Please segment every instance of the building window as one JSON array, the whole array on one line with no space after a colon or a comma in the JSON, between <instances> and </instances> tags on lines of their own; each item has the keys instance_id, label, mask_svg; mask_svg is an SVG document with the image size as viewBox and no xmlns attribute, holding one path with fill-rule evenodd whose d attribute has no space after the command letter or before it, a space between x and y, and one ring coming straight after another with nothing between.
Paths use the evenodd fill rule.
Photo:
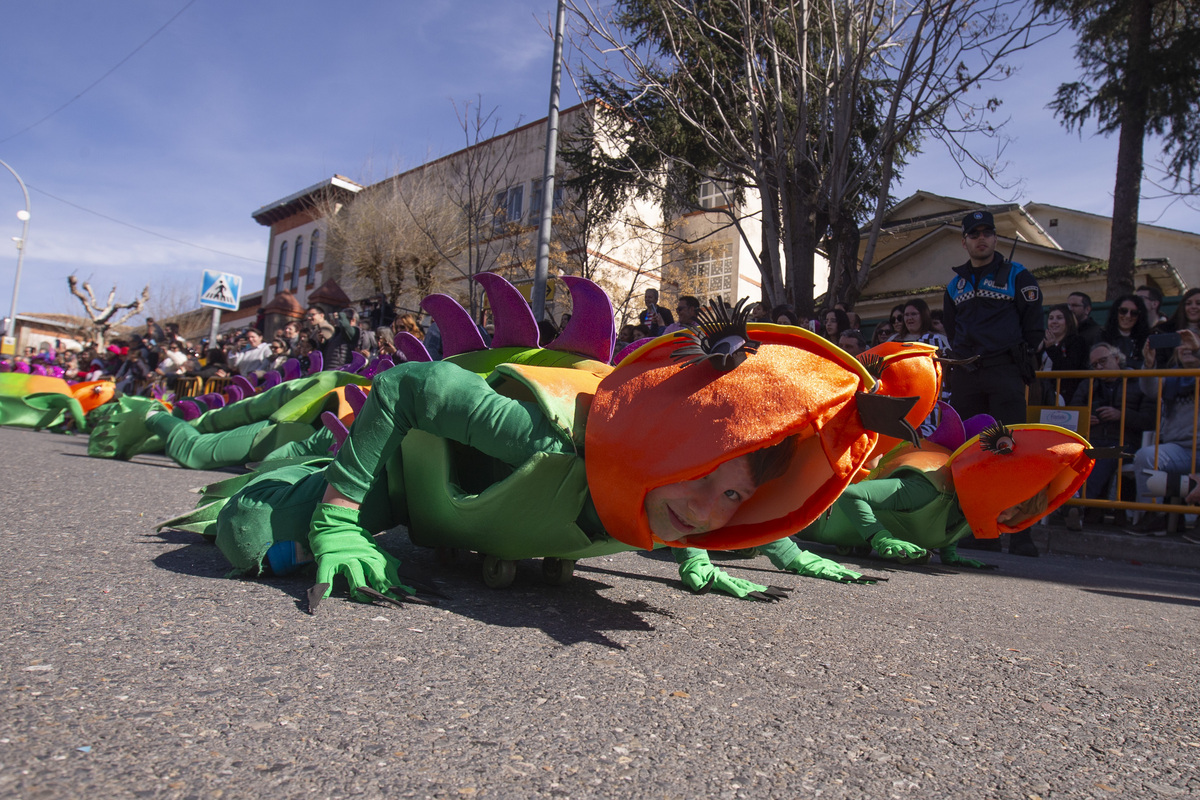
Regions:
<instances>
[{"instance_id":1,"label":"building window","mask_svg":"<svg viewBox=\"0 0 1200 800\"><path fill-rule=\"evenodd\" d=\"M542 208L543 179L534 179L531 184L531 192L530 213L533 218L540 219ZM554 203L553 207L556 211L562 208L564 195L562 183L556 178L554 186Z\"/></svg>"},{"instance_id":2,"label":"building window","mask_svg":"<svg viewBox=\"0 0 1200 800\"><path fill-rule=\"evenodd\" d=\"M730 184L725 181L703 180L698 189L699 208L709 210L732 205Z\"/></svg>"},{"instance_id":3,"label":"building window","mask_svg":"<svg viewBox=\"0 0 1200 800\"><path fill-rule=\"evenodd\" d=\"M320 237L320 230L314 230L310 237L309 255L307 268L306 287L312 287L315 283L315 275Z\"/></svg>"},{"instance_id":4,"label":"building window","mask_svg":"<svg viewBox=\"0 0 1200 800\"><path fill-rule=\"evenodd\" d=\"M523 185L517 185L495 195L493 217L493 232L497 234L503 233L508 223L521 223L523 212Z\"/></svg>"},{"instance_id":5,"label":"building window","mask_svg":"<svg viewBox=\"0 0 1200 800\"><path fill-rule=\"evenodd\" d=\"M277 268L276 285L275 290L277 294L283 290L284 282L284 272L287 263L288 247L288 242L284 241L280 247L279 258Z\"/></svg>"},{"instance_id":6,"label":"building window","mask_svg":"<svg viewBox=\"0 0 1200 800\"><path fill-rule=\"evenodd\" d=\"M299 274L303 241L302 236L298 236L295 242L293 256L291 277L289 289L294 293L298 289L299 283Z\"/></svg>"},{"instance_id":7,"label":"building window","mask_svg":"<svg viewBox=\"0 0 1200 800\"><path fill-rule=\"evenodd\" d=\"M733 262L733 243L726 243L712 246L698 253L692 269L696 294L703 304L708 300L721 297L732 306L736 287L736 275Z\"/></svg>"}]
</instances>

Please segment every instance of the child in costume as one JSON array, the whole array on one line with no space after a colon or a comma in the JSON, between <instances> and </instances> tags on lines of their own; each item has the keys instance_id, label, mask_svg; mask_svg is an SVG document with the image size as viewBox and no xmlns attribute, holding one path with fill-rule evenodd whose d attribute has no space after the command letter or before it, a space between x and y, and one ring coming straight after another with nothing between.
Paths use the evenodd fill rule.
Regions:
<instances>
[{"instance_id":1,"label":"child in costume","mask_svg":"<svg viewBox=\"0 0 1200 800\"><path fill-rule=\"evenodd\" d=\"M824 515L796 535L797 539L836 545L842 553L873 548L879 555L905 563L924 563L936 549L942 563L981 569L987 564L958 556L956 542L972 533L978 538L996 538L1002 533L1023 530L1068 500L1085 480L1095 462L1095 453L1080 435L1051 425L999 426L991 416L980 415L963 422L949 405L941 404L941 426L919 449L903 442L886 455L867 479L849 487Z\"/></svg>"},{"instance_id":2,"label":"child in costume","mask_svg":"<svg viewBox=\"0 0 1200 800\"><path fill-rule=\"evenodd\" d=\"M914 435L904 420L916 399L887 397L863 365L821 338L792 327L745 324L745 316L720 307L704 311L700 334L684 332L650 341L613 368L606 365L614 342L611 307L598 286L566 276L575 311L570 324L547 351L536 349L536 325L520 294L496 276L479 276L498 320L493 349L484 350L468 314L458 306L459 325L438 316L446 362L412 360L376 376L370 395L335 458L321 473L314 464L266 472L240 487L216 485L195 514L170 524L211 533L238 570L256 572L276 543L298 542L311 552L319 567L310 606L330 593L334 575L345 574L355 598L392 599L414 593L400 581L397 560L377 547L370 532L405 522L415 543L481 550L496 564L543 555L565 560L635 547L730 549L774 543L815 518L852 480L877 441L877 428L902 437ZM796 550L784 565L790 572L856 580L859 574ZM775 597L766 586L728 580L716 588L760 599ZM749 455L785 443L756 479ZM713 585L716 568L693 565L687 570ZM444 312L457 303L435 295L423 305ZM651 447L650 440L680 442L675 448Z\"/></svg>"}]
</instances>

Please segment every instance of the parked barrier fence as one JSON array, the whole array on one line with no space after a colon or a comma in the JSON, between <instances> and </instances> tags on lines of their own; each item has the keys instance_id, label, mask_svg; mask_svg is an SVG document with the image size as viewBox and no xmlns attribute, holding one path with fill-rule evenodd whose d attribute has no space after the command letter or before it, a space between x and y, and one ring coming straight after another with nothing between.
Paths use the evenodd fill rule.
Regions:
<instances>
[{"instance_id":1,"label":"parked barrier fence","mask_svg":"<svg viewBox=\"0 0 1200 800\"><path fill-rule=\"evenodd\" d=\"M1091 408L1095 385L1091 379L1117 378L1122 382L1120 394L1119 447L1122 453L1118 460L1113 498L1095 498L1087 496L1086 485L1080 490L1080 496L1068 501L1068 505L1127 511L1154 511L1182 514L1200 513L1200 507L1182 504L1182 498L1164 498L1163 504L1121 500L1119 481L1123 478L1134 479L1132 457L1140 447L1154 447L1154 468L1159 469L1159 443L1157 433L1161 426L1163 381L1157 381L1153 429L1146 432L1139 441L1128 441L1125 426L1128 383L1143 378L1196 378L1192 391L1192 415L1191 464L1196 465L1197 443L1197 423L1200 416L1200 370L1176 369L1140 369L1136 370L1096 370L1040 371L1036 373L1037 381L1032 385L1036 391L1042 380L1052 381L1057 395L1062 396L1061 385L1064 380L1086 379L1088 387L1087 406L1058 406L1030 405L1027 419L1031 422L1051 421L1064 427L1071 427L1087 439L1090 430Z\"/></svg>"}]
</instances>

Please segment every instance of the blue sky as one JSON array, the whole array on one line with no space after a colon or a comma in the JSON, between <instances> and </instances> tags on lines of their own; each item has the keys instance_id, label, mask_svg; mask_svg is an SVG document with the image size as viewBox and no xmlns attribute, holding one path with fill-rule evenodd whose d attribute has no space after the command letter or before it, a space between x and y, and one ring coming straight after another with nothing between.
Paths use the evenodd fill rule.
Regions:
<instances>
[{"instance_id":1,"label":"blue sky","mask_svg":"<svg viewBox=\"0 0 1200 800\"><path fill-rule=\"evenodd\" d=\"M251 290L261 284L268 232L249 217L255 209L337 173L366 181L456 150L465 143L454 109L481 96L485 109L496 108L502 131L546 115L554 0L425 2L364 0L342 3L284 0L126 0L120 3L41 0L7 5L0 73L5 75L0 106L0 158L15 168L30 187L33 208L19 303L20 312L77 312L77 303L66 292L66 277L73 272L103 291L115 283L124 299L142 287L198 287L203 268L241 273ZM1019 184L1002 198L1046 202L1103 214L1110 214L1116 140L1065 132L1044 108L1057 84L1075 75L1066 37L1016 58L1022 72L999 88L1010 123L1006 179ZM954 164L934 144L908 168L897 196L921 189L987 201L986 192L965 188ZM0 315L7 315L17 255L8 238L20 235L21 190L6 172L0 171ZM1200 212L1180 204L1143 202L1143 221L1200 233ZM29 131L19 132L76 96L128 56L128 60L75 101ZM162 239L76 208L66 202L179 241ZM178 12L176 20L134 54L134 50ZM563 107L579 99L565 86Z\"/></svg>"}]
</instances>

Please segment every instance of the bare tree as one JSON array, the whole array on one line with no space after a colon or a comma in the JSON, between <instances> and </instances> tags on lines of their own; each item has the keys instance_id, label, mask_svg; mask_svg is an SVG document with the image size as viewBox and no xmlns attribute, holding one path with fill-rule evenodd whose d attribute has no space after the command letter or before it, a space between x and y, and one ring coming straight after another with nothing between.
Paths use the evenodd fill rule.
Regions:
<instances>
[{"instance_id":1,"label":"bare tree","mask_svg":"<svg viewBox=\"0 0 1200 800\"><path fill-rule=\"evenodd\" d=\"M833 257L849 274L836 277L836 292L852 301L865 285L896 170L923 138L938 138L963 162L993 176L996 164L975 155L967 140L971 134L997 135L998 124L991 119L999 104L983 87L1010 74L1003 59L1057 31L1062 26L1022 0L866 0L862 2L746 0L719 3L684 0L621 0L610 15L586 0L569 0L577 21L576 36L592 88L613 111L604 117L606 138L630 157L609 160L629 177L624 184L633 192L665 194L680 173L692 184L703 179L729 180L737 193L751 188L761 201L760 240L755 241L738 225L762 275L765 299L811 308L815 252L832 229L836 248L859 246L851 233L860 223L872 219L863 259Z\"/></svg>"},{"instance_id":2,"label":"bare tree","mask_svg":"<svg viewBox=\"0 0 1200 800\"><path fill-rule=\"evenodd\" d=\"M103 306L97 301L89 282L79 283L75 275L70 275L67 280L71 294L78 298L91 321L92 330L97 346L102 348L106 343L107 333L112 328L122 324L142 311L150 299L150 289L148 285L143 290L140 297L126 303L119 303L115 301L117 289L114 285ZM121 311L126 312L117 318Z\"/></svg>"}]
</instances>

